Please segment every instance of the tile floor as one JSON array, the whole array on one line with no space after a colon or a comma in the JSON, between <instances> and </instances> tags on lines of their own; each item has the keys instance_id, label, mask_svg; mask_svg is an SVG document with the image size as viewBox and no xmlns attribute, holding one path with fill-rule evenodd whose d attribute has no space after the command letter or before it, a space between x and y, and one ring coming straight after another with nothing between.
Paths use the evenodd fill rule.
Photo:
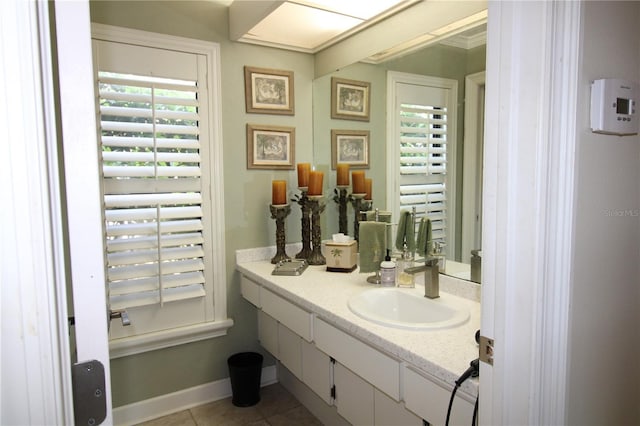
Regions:
<instances>
[{"instance_id":1,"label":"tile floor","mask_svg":"<svg viewBox=\"0 0 640 426\"><path fill-rule=\"evenodd\" d=\"M260 393L261 399L259 403L251 407L237 407L232 404L231 397L182 411L143 423L141 426L250 426L300 426L304 425L315 426L323 425L303 405L280 384L276 383L262 388Z\"/></svg>"}]
</instances>

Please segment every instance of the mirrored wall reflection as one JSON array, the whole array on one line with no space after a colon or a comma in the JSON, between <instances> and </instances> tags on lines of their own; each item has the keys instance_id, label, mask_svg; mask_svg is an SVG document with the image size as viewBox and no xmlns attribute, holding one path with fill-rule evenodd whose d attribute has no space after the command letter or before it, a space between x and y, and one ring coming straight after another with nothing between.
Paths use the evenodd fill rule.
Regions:
<instances>
[{"instance_id":1,"label":"mirrored wall reflection","mask_svg":"<svg viewBox=\"0 0 640 426\"><path fill-rule=\"evenodd\" d=\"M313 90L314 138L314 166L328 175L330 188L334 188L336 184L336 171L332 167L332 130L369 131L369 165L363 169L373 183L373 207L383 210L391 210L390 201L392 191L399 179L393 160L387 161L393 152L388 144L394 143L394 134L388 131L390 113L387 100L387 80L389 71L453 80L457 81L457 98L454 102L457 110L455 122L446 124L455 128L455 139L446 142L450 147L445 156L451 183L445 192L447 196L448 219L443 223L451 231L445 242L448 268L444 272L465 279L471 279L472 250L476 265L481 254L480 248L482 173L482 135L484 120L482 107L484 103L484 78L486 45L467 46L438 43L400 57L377 64L359 62L314 80ZM332 118L331 103L332 77L370 83L370 100L369 121ZM338 207L329 199L325 216L325 238L338 231ZM352 215L348 214L350 234L353 230ZM473 105L467 103L466 98L470 98ZM465 121L472 124L471 128L465 125Z\"/></svg>"}]
</instances>

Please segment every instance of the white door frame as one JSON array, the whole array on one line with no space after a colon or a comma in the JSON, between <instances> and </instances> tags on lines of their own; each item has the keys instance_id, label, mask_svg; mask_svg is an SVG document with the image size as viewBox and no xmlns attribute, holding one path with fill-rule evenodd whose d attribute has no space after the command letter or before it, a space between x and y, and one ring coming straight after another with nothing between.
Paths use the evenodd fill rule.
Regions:
<instances>
[{"instance_id":1,"label":"white door frame","mask_svg":"<svg viewBox=\"0 0 640 426\"><path fill-rule=\"evenodd\" d=\"M58 165L50 32L49 27L49 4L45 2L6 1L0 3L0 79L5 90L0 101L0 144L5 157L0 171L2 200L1 243L1 333L0 424L73 424L73 415L66 296L66 286L62 216L62 203L57 170Z\"/></svg>"},{"instance_id":2,"label":"white door frame","mask_svg":"<svg viewBox=\"0 0 640 426\"><path fill-rule=\"evenodd\" d=\"M106 300L103 231L101 207L99 170L96 166L99 153L97 141L93 67L89 5L87 0L77 1L56 0L55 9L60 95L60 110L65 170L65 191L67 207L68 236L74 309L77 362L96 360L102 364L105 373L106 417L103 424L108 425L113 424L111 404L107 309Z\"/></svg>"},{"instance_id":3,"label":"white door frame","mask_svg":"<svg viewBox=\"0 0 640 426\"><path fill-rule=\"evenodd\" d=\"M480 381L480 423L489 425L512 424L566 424L566 379L569 332L568 328L574 200L578 68L580 55L581 2L512 2L490 1L488 21L483 213L482 334L494 339L494 366L481 362Z\"/></svg>"}]
</instances>

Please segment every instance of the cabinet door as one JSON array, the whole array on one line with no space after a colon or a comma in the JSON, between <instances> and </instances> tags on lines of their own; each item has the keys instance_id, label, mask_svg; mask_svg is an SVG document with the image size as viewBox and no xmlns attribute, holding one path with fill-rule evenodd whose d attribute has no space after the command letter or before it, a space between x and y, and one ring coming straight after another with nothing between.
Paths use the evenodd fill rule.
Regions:
<instances>
[{"instance_id":1,"label":"cabinet door","mask_svg":"<svg viewBox=\"0 0 640 426\"><path fill-rule=\"evenodd\" d=\"M258 311L258 336L260 344L277 359L279 359L278 346L278 324L276 320L263 312L264 311Z\"/></svg>"},{"instance_id":2,"label":"cabinet door","mask_svg":"<svg viewBox=\"0 0 640 426\"><path fill-rule=\"evenodd\" d=\"M452 390L446 389L438 384L415 371L411 368L405 366L404 385L404 398L406 407L432 424L437 425L444 425L446 420L447 410ZM450 419L450 425L469 425L472 421L474 404L461 397L458 391L453 403Z\"/></svg>"},{"instance_id":3,"label":"cabinet door","mask_svg":"<svg viewBox=\"0 0 640 426\"><path fill-rule=\"evenodd\" d=\"M302 381L319 396L320 396L327 405L332 405L331 389L332 385L332 366L330 357L316 348L316 346L308 342L302 341Z\"/></svg>"},{"instance_id":4,"label":"cabinet door","mask_svg":"<svg viewBox=\"0 0 640 426\"><path fill-rule=\"evenodd\" d=\"M374 387L338 362L334 363L334 382L336 390L335 403L338 413L353 425L365 425L369 426L374 424Z\"/></svg>"},{"instance_id":5,"label":"cabinet door","mask_svg":"<svg viewBox=\"0 0 640 426\"><path fill-rule=\"evenodd\" d=\"M377 350L320 319L316 318L314 322L314 336L317 347L337 360L354 372L367 380L390 396L399 402L400 384L400 365L398 361Z\"/></svg>"},{"instance_id":6,"label":"cabinet door","mask_svg":"<svg viewBox=\"0 0 640 426\"><path fill-rule=\"evenodd\" d=\"M280 362L299 379L302 380L302 338L280 323L278 325L278 352Z\"/></svg>"},{"instance_id":7,"label":"cabinet door","mask_svg":"<svg viewBox=\"0 0 640 426\"><path fill-rule=\"evenodd\" d=\"M403 403L397 402L379 390L374 388L374 418L376 426L422 426L423 424L422 419L406 409Z\"/></svg>"}]
</instances>

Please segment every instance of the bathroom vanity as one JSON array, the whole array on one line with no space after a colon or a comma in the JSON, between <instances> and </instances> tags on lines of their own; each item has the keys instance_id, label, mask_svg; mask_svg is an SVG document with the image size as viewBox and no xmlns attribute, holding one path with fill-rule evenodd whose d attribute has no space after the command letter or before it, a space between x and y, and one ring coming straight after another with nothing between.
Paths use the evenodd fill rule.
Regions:
<instances>
[{"instance_id":1,"label":"bathroom vanity","mask_svg":"<svg viewBox=\"0 0 640 426\"><path fill-rule=\"evenodd\" d=\"M463 323L445 328L414 329L380 324L361 317L349 309L349 300L376 287L366 281L367 274L326 272L326 266L310 266L299 276L273 276L274 265L269 262L270 248L236 251L236 266L241 275L241 291L244 298L258 308L259 341L290 373L351 424L409 424L422 425L422 418L431 424L444 425L454 381L469 367L469 362L479 356L474 336L480 325L479 285L441 275L440 286L443 300L453 301L469 315ZM466 381L457 391L451 415L451 424L471 424L478 387L477 378ZM418 293L423 292L419 279L416 288L397 290Z\"/></svg>"}]
</instances>

